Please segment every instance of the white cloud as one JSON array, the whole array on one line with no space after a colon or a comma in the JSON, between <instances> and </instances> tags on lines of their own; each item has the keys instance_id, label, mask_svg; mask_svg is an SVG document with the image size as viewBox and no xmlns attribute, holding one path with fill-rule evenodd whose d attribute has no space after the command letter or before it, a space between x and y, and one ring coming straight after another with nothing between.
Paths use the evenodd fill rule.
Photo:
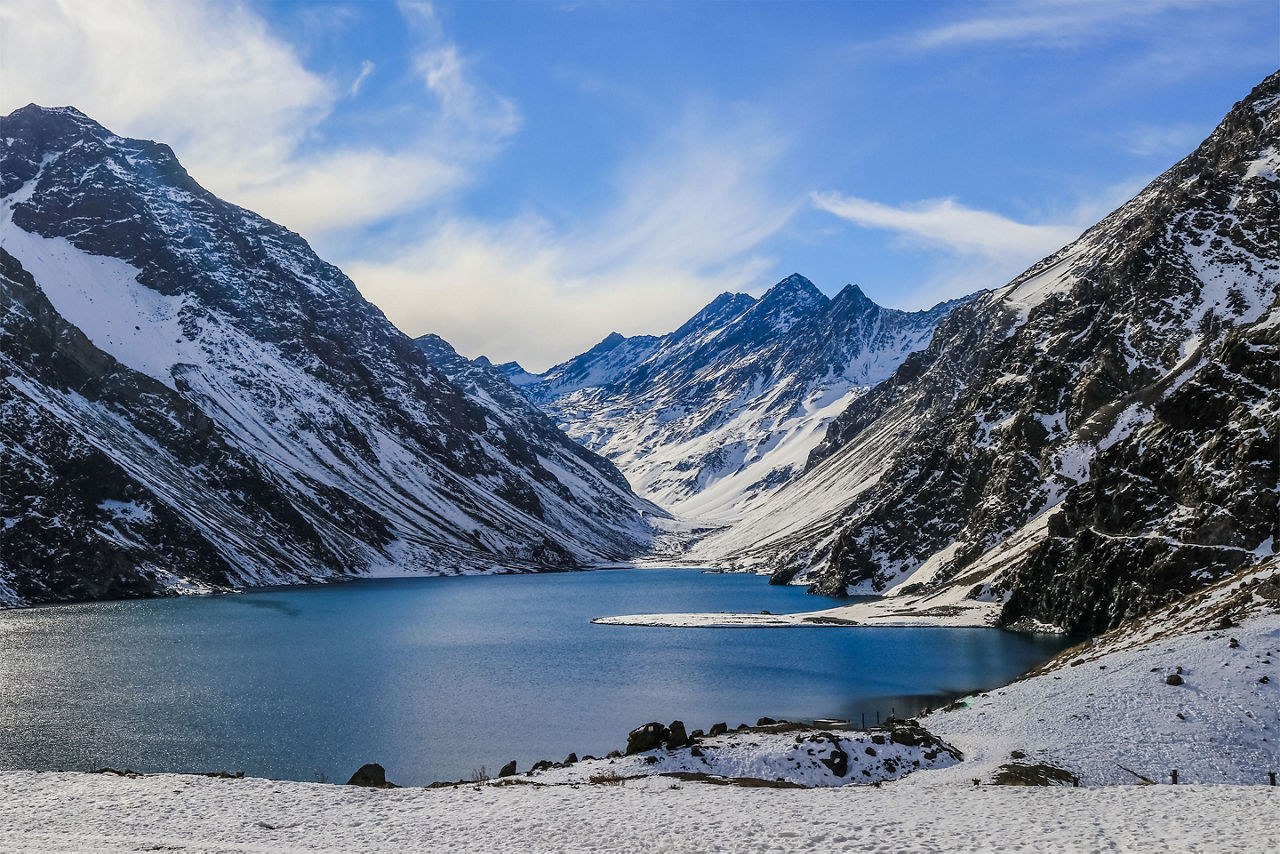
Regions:
<instances>
[{"instance_id":1,"label":"white cloud","mask_svg":"<svg viewBox=\"0 0 1280 854\"><path fill-rule=\"evenodd\" d=\"M811 194L812 205L861 227L889 232L901 248L929 250L935 254L931 269L920 281L899 286L891 295L883 295L886 302L905 309L927 308L941 301L1006 284L1036 262L1061 248L1135 195L1149 180L1137 179L1106 186L1079 197L1071 207L1044 216L1046 223L1026 224L995 213L966 207L952 199L930 200L895 206L829 192Z\"/></svg>"},{"instance_id":2,"label":"white cloud","mask_svg":"<svg viewBox=\"0 0 1280 854\"><path fill-rule=\"evenodd\" d=\"M812 194L811 199L816 207L864 227L888 230L913 243L959 255L983 257L993 259L1031 262L1052 252L1074 239L1082 232L1077 224L1052 224L1032 225L1018 222L994 213L966 207L951 199L928 200L899 207L829 192Z\"/></svg>"},{"instance_id":3,"label":"white cloud","mask_svg":"<svg viewBox=\"0 0 1280 854\"><path fill-rule=\"evenodd\" d=\"M971 14L953 21L910 34L905 40L908 45L923 50L1008 43L1042 47L1070 48L1086 45L1098 39L1149 26L1159 15L1171 11L1202 9L1210 5L1224 5L1206 0L1146 0L1124 3L1113 0L1045 0L1009 2L997 2L964 6Z\"/></svg>"},{"instance_id":4,"label":"white cloud","mask_svg":"<svg viewBox=\"0 0 1280 854\"><path fill-rule=\"evenodd\" d=\"M774 198L767 189L770 167L783 152L765 129L748 122L727 123L712 131L704 121L687 119L620 171L614 204L598 217L585 213L579 223L559 228L532 213L495 226L455 218L438 221L425 239L384 261L350 260L343 264L363 293L409 334L439 333L467 356L484 354L496 360L518 359L528 369L539 370L590 347L612 329L628 335L672 330L720 291L759 288L774 261L759 252L762 243L786 225L800 201Z\"/></svg>"},{"instance_id":5,"label":"white cloud","mask_svg":"<svg viewBox=\"0 0 1280 854\"><path fill-rule=\"evenodd\" d=\"M376 67L375 63L369 60L364 60L361 65L361 69L354 81L352 83L349 90L349 97L354 97L358 95L364 83L374 71Z\"/></svg>"},{"instance_id":6,"label":"white cloud","mask_svg":"<svg viewBox=\"0 0 1280 854\"><path fill-rule=\"evenodd\" d=\"M411 64L418 87L405 86L396 109L412 115L405 145L356 146L325 143L326 120L369 85L376 66L367 60L354 78L329 79L306 67L300 47L277 37L250 7L232 2L147 0L0 0L0 112L31 102L75 105L118 133L168 141L194 176L211 191L347 252L337 260L396 323L410 333L439 332L467 353L519 358L541 368L591 345L613 326L631 334L673 328L720 290L758 287L773 261L759 253L761 243L780 230L803 200L778 200L766 190L784 141L749 113L698 103L619 169L603 211L582 211L555 225L533 214L492 225L449 213L451 198L521 125L517 105L480 83L465 52L450 40L432 4L403 0L398 5L411 37ZM362 226L400 215L393 232L427 234L409 243L371 245ZM325 6L307 11L305 27L317 32L349 25L349 10Z\"/></svg>"},{"instance_id":7,"label":"white cloud","mask_svg":"<svg viewBox=\"0 0 1280 854\"><path fill-rule=\"evenodd\" d=\"M510 104L500 103L497 120L488 118L484 89L466 79L460 58L449 81L450 88L423 89L421 132L401 147L324 145L323 126L340 98L357 95L374 67L367 62L351 87L343 87L305 68L295 47L273 35L262 19L242 4L201 0L179 3L159 0L0 0L0 113L32 101L48 105L72 104L118 133L169 142L193 176L212 191L302 232L358 227L438 200L466 182L470 165L491 153L497 138L513 130ZM438 29L423 38L423 50L456 52Z\"/></svg>"}]
</instances>

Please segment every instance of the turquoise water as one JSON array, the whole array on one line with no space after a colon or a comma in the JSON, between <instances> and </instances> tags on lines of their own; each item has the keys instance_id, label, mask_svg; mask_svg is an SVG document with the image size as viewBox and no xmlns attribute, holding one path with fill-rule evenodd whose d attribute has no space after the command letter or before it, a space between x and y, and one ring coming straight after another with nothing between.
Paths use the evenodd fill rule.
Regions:
<instances>
[{"instance_id":1,"label":"turquoise water","mask_svg":"<svg viewBox=\"0 0 1280 854\"><path fill-rule=\"evenodd\" d=\"M570 751L599 755L624 746L627 731L645 721L682 719L690 729L773 717L793 720L911 712L942 697L1005 683L1061 648L1062 639L981 629L674 629L591 625L593 616L663 611L803 611L834 604L753 576L706 574L683 568L557 574L381 580L235 595L85 604L0 612L0 768L81 769L106 766L147 771L244 771L252 776L343 782L362 763L380 761L391 780L408 785L469 777L482 765L491 773L512 758L523 770L538 759L562 760Z\"/></svg>"}]
</instances>

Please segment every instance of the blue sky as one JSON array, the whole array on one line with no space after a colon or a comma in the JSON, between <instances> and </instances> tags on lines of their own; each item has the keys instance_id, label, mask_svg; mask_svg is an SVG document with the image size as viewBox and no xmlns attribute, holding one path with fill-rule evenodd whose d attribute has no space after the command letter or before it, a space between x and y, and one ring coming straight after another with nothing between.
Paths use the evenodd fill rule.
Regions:
<instances>
[{"instance_id":1,"label":"blue sky","mask_svg":"<svg viewBox=\"0 0 1280 854\"><path fill-rule=\"evenodd\" d=\"M723 289L759 292L790 272L802 272L829 294L854 281L881 304L913 308L1004 282L1096 220L1198 144L1237 99L1280 64L1280 7L1272 0L1233 2L863 2L829 3L377 2L0 0L0 111L28 102L74 104L119 133L166 140L201 183L302 233L408 333L439 332L466 354L519 359L535 370L584 349L614 329L627 334L666 332Z\"/></svg>"}]
</instances>

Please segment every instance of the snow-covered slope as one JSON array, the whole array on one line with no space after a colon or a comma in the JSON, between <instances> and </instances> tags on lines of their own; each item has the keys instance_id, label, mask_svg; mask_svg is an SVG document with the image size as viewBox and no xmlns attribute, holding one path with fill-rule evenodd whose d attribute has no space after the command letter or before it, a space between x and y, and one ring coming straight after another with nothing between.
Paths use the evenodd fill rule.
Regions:
<instances>
[{"instance_id":1,"label":"snow-covered slope","mask_svg":"<svg viewBox=\"0 0 1280 854\"><path fill-rule=\"evenodd\" d=\"M74 109L32 106L4 117L0 159L0 240L5 251L4 382L4 534L0 565L0 600L11 603L137 594L181 587L311 580L343 574L565 568L624 558L648 546L647 504L632 495L611 467L546 430L523 435L524 422L499 418L455 386L334 267L320 260L297 234L212 196L189 177L164 144L119 138ZM84 461L107 476L88 477Z\"/></svg>"},{"instance_id":2,"label":"snow-covered slope","mask_svg":"<svg viewBox=\"0 0 1280 854\"><path fill-rule=\"evenodd\" d=\"M803 276L793 275L775 285L759 301L743 294L722 294L678 330L667 335L626 338L614 332L590 350L534 378L512 362L499 368L532 400L542 406L575 440L613 460L642 495L681 515L712 523L733 519L803 469L806 459L822 438L826 424L871 386L889 376L908 354L925 346L938 322L961 300L914 313L881 308L851 284L830 300Z\"/></svg>"},{"instance_id":3,"label":"snow-covered slope","mask_svg":"<svg viewBox=\"0 0 1280 854\"><path fill-rule=\"evenodd\" d=\"M952 606L959 600L993 603L1005 624L1025 619L1078 631L1104 631L1277 550L1277 421L1280 396L1280 185L1274 177L1280 131L1280 78L1271 76L1235 107L1202 146L1077 240L1002 288L956 309L939 327L928 348L909 357L890 379L855 401L832 423L804 474L748 512L742 523L697 545L694 556L812 583L818 591L887 591L921 601L911 607Z\"/></svg>"}]
</instances>

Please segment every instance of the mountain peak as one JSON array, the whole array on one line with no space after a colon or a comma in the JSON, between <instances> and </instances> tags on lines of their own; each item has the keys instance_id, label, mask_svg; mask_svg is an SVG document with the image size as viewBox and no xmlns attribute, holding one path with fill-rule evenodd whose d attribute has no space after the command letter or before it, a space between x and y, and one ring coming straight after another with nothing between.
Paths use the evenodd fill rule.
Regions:
<instances>
[{"instance_id":1,"label":"mountain peak","mask_svg":"<svg viewBox=\"0 0 1280 854\"><path fill-rule=\"evenodd\" d=\"M786 332L796 322L821 310L829 303L829 299L808 279L798 274L792 274L771 287L751 309L746 316L753 322L765 321L768 326L778 332Z\"/></svg>"},{"instance_id":2,"label":"mountain peak","mask_svg":"<svg viewBox=\"0 0 1280 854\"><path fill-rule=\"evenodd\" d=\"M784 297L793 300L798 299L805 302L825 301L826 297L812 282L805 277L797 273L793 273L777 283L768 290L762 300Z\"/></svg>"},{"instance_id":3,"label":"mountain peak","mask_svg":"<svg viewBox=\"0 0 1280 854\"><path fill-rule=\"evenodd\" d=\"M74 127L75 129L104 130L102 126L74 106L64 106L46 107L32 102L23 107L16 109L3 118L5 125L23 127L34 126L57 127L64 132Z\"/></svg>"},{"instance_id":4,"label":"mountain peak","mask_svg":"<svg viewBox=\"0 0 1280 854\"><path fill-rule=\"evenodd\" d=\"M848 304L859 307L878 307L880 306L868 297L859 285L850 283L845 285L833 300L834 303L843 304Z\"/></svg>"}]
</instances>

